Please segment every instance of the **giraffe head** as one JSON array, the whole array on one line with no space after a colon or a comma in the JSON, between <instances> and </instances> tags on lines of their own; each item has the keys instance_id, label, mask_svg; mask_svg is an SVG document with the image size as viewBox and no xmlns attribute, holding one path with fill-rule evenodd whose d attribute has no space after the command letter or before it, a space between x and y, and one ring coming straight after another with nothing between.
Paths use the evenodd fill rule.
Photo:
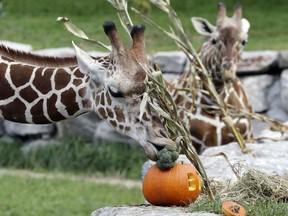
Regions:
<instances>
[{"instance_id":1,"label":"giraffe head","mask_svg":"<svg viewBox=\"0 0 288 216\"><path fill-rule=\"evenodd\" d=\"M146 74L145 69L148 69L149 63L146 54L144 36L145 27L143 25L139 26L134 26L131 32L131 36L133 41L131 49L126 48L120 39L116 28L114 22L107 22L103 25L104 30L110 41L112 47L112 51L109 58L96 60L92 58L85 52L79 48L74 43L74 46L80 71L90 77L95 87L95 92L92 99L94 111L101 117L106 120L109 124L121 133L129 136L139 142L143 146L146 156L153 160L157 160L157 155L158 151L168 145L176 145L168 136L167 132L161 121L157 113L152 111L147 111L143 116L141 120L139 119L140 113L140 105L143 95L146 90L145 79L146 81Z\"/></svg>"},{"instance_id":2,"label":"giraffe head","mask_svg":"<svg viewBox=\"0 0 288 216\"><path fill-rule=\"evenodd\" d=\"M216 26L214 26L205 19L197 17L193 17L191 20L197 32L209 38L202 48L206 47L202 54L210 56L210 60L211 68L213 63L215 68L214 67L215 74L211 74L213 79L216 80L228 82L234 79L236 75L237 64L239 60L243 49L248 40L248 31L250 27L249 23L246 19L242 18L242 9L240 5L236 6L232 17L226 17L226 9L223 3L218 3L218 14L217 19ZM204 63L206 67L207 64Z\"/></svg>"}]
</instances>

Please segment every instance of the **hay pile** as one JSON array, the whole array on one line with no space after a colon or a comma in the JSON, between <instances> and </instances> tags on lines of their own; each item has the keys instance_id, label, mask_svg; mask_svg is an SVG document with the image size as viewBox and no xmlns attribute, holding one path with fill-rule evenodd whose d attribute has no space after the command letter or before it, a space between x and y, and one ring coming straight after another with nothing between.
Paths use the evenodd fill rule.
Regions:
<instances>
[{"instance_id":1,"label":"hay pile","mask_svg":"<svg viewBox=\"0 0 288 216\"><path fill-rule=\"evenodd\" d=\"M245 167L246 171L239 180L233 183L230 181L211 181L210 186L214 193L216 200L221 200L221 202L232 200L244 204L251 204L269 199L275 200L277 201L288 202L288 178L285 178L278 175L273 175L254 170L246 168ZM199 197L196 201L197 204L206 203L211 199L205 195Z\"/></svg>"}]
</instances>

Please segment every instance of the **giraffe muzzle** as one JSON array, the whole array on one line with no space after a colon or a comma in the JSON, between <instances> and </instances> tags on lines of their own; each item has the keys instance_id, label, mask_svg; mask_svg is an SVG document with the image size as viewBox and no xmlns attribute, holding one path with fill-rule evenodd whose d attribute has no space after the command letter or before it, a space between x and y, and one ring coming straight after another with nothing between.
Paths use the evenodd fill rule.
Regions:
<instances>
[{"instance_id":1,"label":"giraffe muzzle","mask_svg":"<svg viewBox=\"0 0 288 216\"><path fill-rule=\"evenodd\" d=\"M236 69L237 67L235 63L231 61L225 61L225 63L224 61L222 65L223 73L223 79L225 82L229 82L233 80L236 76Z\"/></svg>"},{"instance_id":2,"label":"giraffe muzzle","mask_svg":"<svg viewBox=\"0 0 288 216\"><path fill-rule=\"evenodd\" d=\"M170 139L168 138L156 138L155 140L154 138L152 142L152 140L147 142L146 145L143 146L144 148L145 153L148 158L153 161L157 161L158 159L158 152L162 150L165 146L174 146L176 149L176 143Z\"/></svg>"}]
</instances>

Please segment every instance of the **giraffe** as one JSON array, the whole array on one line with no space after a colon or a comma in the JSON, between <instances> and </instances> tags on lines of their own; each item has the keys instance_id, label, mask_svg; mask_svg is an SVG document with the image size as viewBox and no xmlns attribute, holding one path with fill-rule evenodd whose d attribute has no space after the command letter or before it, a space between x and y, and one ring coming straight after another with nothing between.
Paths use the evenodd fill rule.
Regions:
<instances>
[{"instance_id":1,"label":"giraffe","mask_svg":"<svg viewBox=\"0 0 288 216\"><path fill-rule=\"evenodd\" d=\"M250 25L248 21L242 17L242 9L240 5L236 6L232 17L227 17L225 5L221 3L218 6L218 14L216 27L209 23L206 19L194 16L191 20L197 32L207 37L207 41L203 44L198 54L214 84L216 91L227 106L231 106L237 109L244 109L251 112L251 106L249 102L248 97L239 79L236 75L237 63L239 62L240 56L248 38L248 32ZM205 87L198 82L195 96L190 92L178 90L180 89L191 88L189 73L183 73L177 81L173 83L172 91L176 104L180 105L189 111L194 107L192 119L182 111L180 113L190 133L193 144L200 154L206 147L223 145L235 141L233 134L226 126L223 120L223 116L219 110L210 107L214 105L217 105ZM243 117L233 117L234 125L245 138L251 138L252 132L251 120Z\"/></svg>"},{"instance_id":2,"label":"giraffe","mask_svg":"<svg viewBox=\"0 0 288 216\"><path fill-rule=\"evenodd\" d=\"M147 157L152 160L156 161L158 152L167 145L177 146L170 138L157 113L152 110L145 112L140 122L140 103L146 88L145 82L146 78L145 67L149 66L145 50L144 25L134 26L131 31L132 47L127 49L121 41L115 24L109 21L104 23L103 28L111 43L112 51L109 55L94 59L72 42L76 53L75 57L68 58L40 56L11 49L0 45L0 83L2 90L0 94L0 117L15 122L35 124L44 124L56 122L66 119L73 118L90 111L94 112L101 118L105 120L120 133L130 136L141 144Z\"/></svg>"}]
</instances>

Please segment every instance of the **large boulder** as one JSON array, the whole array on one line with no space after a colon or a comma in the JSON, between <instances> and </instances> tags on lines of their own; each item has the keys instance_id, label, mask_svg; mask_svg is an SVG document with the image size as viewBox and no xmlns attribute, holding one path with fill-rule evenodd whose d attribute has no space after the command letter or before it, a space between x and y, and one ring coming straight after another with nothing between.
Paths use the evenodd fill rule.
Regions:
<instances>
[{"instance_id":1,"label":"large boulder","mask_svg":"<svg viewBox=\"0 0 288 216\"><path fill-rule=\"evenodd\" d=\"M252 74L254 73L259 74L268 72L271 68L278 66L278 60L279 52L275 51L267 50L262 50L260 51L247 51L243 52L243 53L240 60L238 64L237 73L243 75L248 74Z\"/></svg>"},{"instance_id":2,"label":"large boulder","mask_svg":"<svg viewBox=\"0 0 288 216\"><path fill-rule=\"evenodd\" d=\"M284 51L280 51L279 54L279 67L282 68L288 68L288 50L282 50Z\"/></svg>"},{"instance_id":3,"label":"large boulder","mask_svg":"<svg viewBox=\"0 0 288 216\"><path fill-rule=\"evenodd\" d=\"M281 98L282 93L283 95L283 90L281 86L281 79L279 79L279 76L278 76L273 79L275 80L273 84L268 90L266 98L267 98L267 103L269 107L268 111L264 114L268 117L279 121L284 122L288 121L288 114L285 110L284 106L283 105L283 101Z\"/></svg>"},{"instance_id":4,"label":"large boulder","mask_svg":"<svg viewBox=\"0 0 288 216\"><path fill-rule=\"evenodd\" d=\"M108 207L104 207L97 210L92 213L91 216L143 216L147 216L151 215L156 216L209 216L217 216L218 214L211 213L199 212L190 213L188 212L189 208L177 207L165 207L146 205L140 205L136 206L124 206Z\"/></svg>"},{"instance_id":5,"label":"large boulder","mask_svg":"<svg viewBox=\"0 0 288 216\"><path fill-rule=\"evenodd\" d=\"M56 131L56 128L54 124L37 125L33 124L27 124L17 123L5 120L4 119L3 125L5 130L7 134L8 135L12 137L18 137L26 139L34 138L38 138L47 139L55 135Z\"/></svg>"},{"instance_id":6,"label":"large boulder","mask_svg":"<svg viewBox=\"0 0 288 216\"><path fill-rule=\"evenodd\" d=\"M285 111L288 112L288 69L285 69L281 74L280 86L281 90L281 99L282 105Z\"/></svg>"},{"instance_id":7,"label":"large boulder","mask_svg":"<svg viewBox=\"0 0 288 216\"><path fill-rule=\"evenodd\" d=\"M253 76L249 76L241 77L241 81L243 86L247 93L250 101L252 103L252 107L255 112L263 112L268 110L269 106L267 102L267 95L269 88L273 83L275 78L271 75L262 74L264 75Z\"/></svg>"},{"instance_id":8,"label":"large boulder","mask_svg":"<svg viewBox=\"0 0 288 216\"><path fill-rule=\"evenodd\" d=\"M200 161L201 160L209 178L216 180L223 181L227 180L236 181L237 179L229 163L235 167L242 168L244 169L238 169L240 175L248 169L253 169L273 175L277 174L284 177L288 178L288 160L286 159L288 150L288 141L270 141L268 140L262 143L255 143L247 144L247 147L250 152L249 154L243 154L237 142L217 147L211 147L206 149L200 157ZM143 166L142 171L142 179L145 176L149 168L155 163L151 161L147 161ZM275 134L271 131L263 131L263 136L268 137L275 137L280 138L282 134ZM191 163L184 154L180 156L179 160L185 163ZM228 161L223 157L223 153L228 157Z\"/></svg>"},{"instance_id":9,"label":"large boulder","mask_svg":"<svg viewBox=\"0 0 288 216\"><path fill-rule=\"evenodd\" d=\"M92 112L88 112L73 119L70 119L62 121L57 123L58 135L59 137L72 136L79 135L83 137L87 142L92 142L94 137L95 132L97 125L101 120L96 114Z\"/></svg>"},{"instance_id":10,"label":"large boulder","mask_svg":"<svg viewBox=\"0 0 288 216\"><path fill-rule=\"evenodd\" d=\"M186 70L188 65L189 65L189 62L186 56L183 52L179 51L171 51L167 52L159 52L155 54L154 55L152 59L153 62L158 64L159 65L162 72L165 73L179 74Z\"/></svg>"},{"instance_id":11,"label":"large boulder","mask_svg":"<svg viewBox=\"0 0 288 216\"><path fill-rule=\"evenodd\" d=\"M136 143L136 141L129 137L119 133L113 128L105 121L101 121L95 125L94 141L96 141L99 139L123 143L127 143L132 144Z\"/></svg>"}]
</instances>

